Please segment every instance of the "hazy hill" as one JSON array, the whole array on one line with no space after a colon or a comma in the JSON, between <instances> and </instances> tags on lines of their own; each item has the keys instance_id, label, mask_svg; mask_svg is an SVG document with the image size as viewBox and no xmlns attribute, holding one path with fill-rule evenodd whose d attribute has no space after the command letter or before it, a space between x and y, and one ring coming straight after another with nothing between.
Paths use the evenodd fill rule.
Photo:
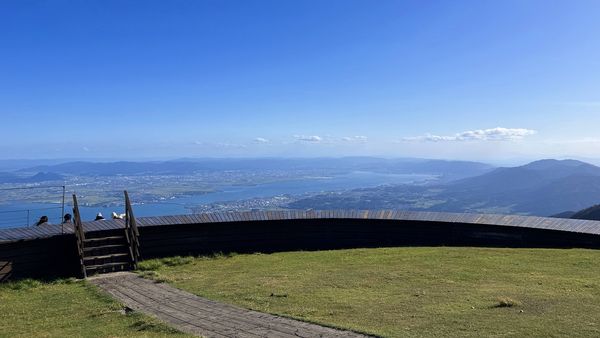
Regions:
<instances>
[{"instance_id":1,"label":"hazy hill","mask_svg":"<svg viewBox=\"0 0 600 338\"><path fill-rule=\"evenodd\" d=\"M437 186L417 187L400 186L358 190L342 196L331 195L298 201L292 207L317 207L321 205L352 208L374 207L398 208L436 211L514 213L540 215L551 215L567 210L578 210L598 202L600 198L600 167L574 160L542 160L518 167L510 168L499 168L479 176L463 179ZM343 199L345 204L335 202L335 199Z\"/></svg>"},{"instance_id":2,"label":"hazy hill","mask_svg":"<svg viewBox=\"0 0 600 338\"><path fill-rule=\"evenodd\" d=\"M183 159L170 161L140 162L129 162L125 161L104 163L98 162L70 162L54 165L37 166L21 170L21 172L52 172L67 175L90 176L138 175L152 174L157 175L186 175L202 171L249 170L325 170L345 172L354 171L370 171L401 174L426 174L437 175L446 180L458 179L482 174L493 169L490 165L476 162L412 159L387 159L368 157L348 157L344 158L316 158L296 159L274 158L244 159Z\"/></svg>"},{"instance_id":3,"label":"hazy hill","mask_svg":"<svg viewBox=\"0 0 600 338\"><path fill-rule=\"evenodd\" d=\"M585 220L600 220L600 203L591 207L581 210L577 212L569 211L554 215L553 217L562 218L582 219Z\"/></svg>"},{"instance_id":4,"label":"hazy hill","mask_svg":"<svg viewBox=\"0 0 600 338\"><path fill-rule=\"evenodd\" d=\"M557 214L553 215L550 217L559 218L570 218L577 213L573 211L567 211Z\"/></svg>"},{"instance_id":5,"label":"hazy hill","mask_svg":"<svg viewBox=\"0 0 600 338\"><path fill-rule=\"evenodd\" d=\"M13 173L8 173L0 172L0 183L36 183L50 181L60 181L65 180L63 176L58 174L45 172L40 172L35 174L31 176L25 176L17 175Z\"/></svg>"}]
</instances>

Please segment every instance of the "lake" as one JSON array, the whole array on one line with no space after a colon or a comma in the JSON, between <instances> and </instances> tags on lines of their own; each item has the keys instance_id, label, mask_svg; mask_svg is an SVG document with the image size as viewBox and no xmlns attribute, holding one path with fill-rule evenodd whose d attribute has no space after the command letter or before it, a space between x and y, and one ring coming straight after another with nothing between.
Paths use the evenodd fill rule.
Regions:
<instances>
[{"instance_id":1,"label":"lake","mask_svg":"<svg viewBox=\"0 0 600 338\"><path fill-rule=\"evenodd\" d=\"M181 197L162 202L141 204L136 204L133 207L136 217L187 214L191 213L190 207L209 203L271 197L284 194L297 195L330 191L336 191L360 188L365 188L386 185L414 183L434 179L432 175L404 174L388 174L360 171L356 171L348 174L331 177L315 177L247 186L230 186L213 193ZM60 204L40 203L11 203L7 204L0 204L0 228L31 226L43 215L47 215L52 223L60 223L62 216L62 209ZM120 213L124 212L123 207L80 207L83 221L92 220L99 211L108 219L113 211ZM129 191L131 199L135 203L135 191ZM65 208L65 212L71 213L71 202Z\"/></svg>"}]
</instances>

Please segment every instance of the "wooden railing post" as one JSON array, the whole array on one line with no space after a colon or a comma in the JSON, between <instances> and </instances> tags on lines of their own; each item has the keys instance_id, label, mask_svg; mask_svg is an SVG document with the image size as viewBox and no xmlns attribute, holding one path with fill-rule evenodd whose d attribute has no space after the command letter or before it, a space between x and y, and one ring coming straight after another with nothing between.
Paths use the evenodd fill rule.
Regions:
<instances>
[{"instance_id":1,"label":"wooden railing post","mask_svg":"<svg viewBox=\"0 0 600 338\"><path fill-rule=\"evenodd\" d=\"M125 213L125 222L126 232L128 233L130 242L130 251L134 269L137 268L137 264L140 257L139 242L139 232L137 226L136 220L134 215L129 196L127 191L124 191L126 212Z\"/></svg>"},{"instance_id":2,"label":"wooden railing post","mask_svg":"<svg viewBox=\"0 0 600 338\"><path fill-rule=\"evenodd\" d=\"M83 278L87 278L87 274L84 259L84 246L85 236L81 220L80 211L79 212L78 202L75 194L73 194L73 199L74 227L74 231L76 238L78 252L80 261L80 265Z\"/></svg>"}]
</instances>

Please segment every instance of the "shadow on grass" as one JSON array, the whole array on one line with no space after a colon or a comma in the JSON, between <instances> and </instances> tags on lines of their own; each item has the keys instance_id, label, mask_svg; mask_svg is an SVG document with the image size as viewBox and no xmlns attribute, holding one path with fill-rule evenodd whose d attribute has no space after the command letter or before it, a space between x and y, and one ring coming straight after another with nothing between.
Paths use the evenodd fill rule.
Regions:
<instances>
[{"instance_id":1,"label":"shadow on grass","mask_svg":"<svg viewBox=\"0 0 600 338\"><path fill-rule=\"evenodd\" d=\"M142 261L138 263L137 271L155 271L159 269L164 266L172 267L184 265L193 263L195 259L212 259L229 258L233 257L237 255L236 253L226 253L218 252L207 255L195 256L176 256L161 258L156 258Z\"/></svg>"}]
</instances>

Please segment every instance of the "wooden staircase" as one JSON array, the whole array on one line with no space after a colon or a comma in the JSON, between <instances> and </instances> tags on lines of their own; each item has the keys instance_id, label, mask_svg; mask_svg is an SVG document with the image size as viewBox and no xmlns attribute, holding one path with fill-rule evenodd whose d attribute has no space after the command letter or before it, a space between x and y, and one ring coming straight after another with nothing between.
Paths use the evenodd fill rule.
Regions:
<instances>
[{"instance_id":1,"label":"wooden staircase","mask_svg":"<svg viewBox=\"0 0 600 338\"><path fill-rule=\"evenodd\" d=\"M138 239L139 235L135 219L127 192L125 190L125 199L126 211L125 224L124 228L89 232L85 232L82 224L76 196L73 194L74 212L74 228L76 236L82 276L85 278L90 275L118 271L122 271L135 269L140 256Z\"/></svg>"},{"instance_id":2,"label":"wooden staircase","mask_svg":"<svg viewBox=\"0 0 600 338\"><path fill-rule=\"evenodd\" d=\"M116 229L94 232L88 232L84 241L83 259L86 276L99 273L104 273L116 271L131 270L133 267L128 244L126 238L124 229Z\"/></svg>"}]
</instances>

